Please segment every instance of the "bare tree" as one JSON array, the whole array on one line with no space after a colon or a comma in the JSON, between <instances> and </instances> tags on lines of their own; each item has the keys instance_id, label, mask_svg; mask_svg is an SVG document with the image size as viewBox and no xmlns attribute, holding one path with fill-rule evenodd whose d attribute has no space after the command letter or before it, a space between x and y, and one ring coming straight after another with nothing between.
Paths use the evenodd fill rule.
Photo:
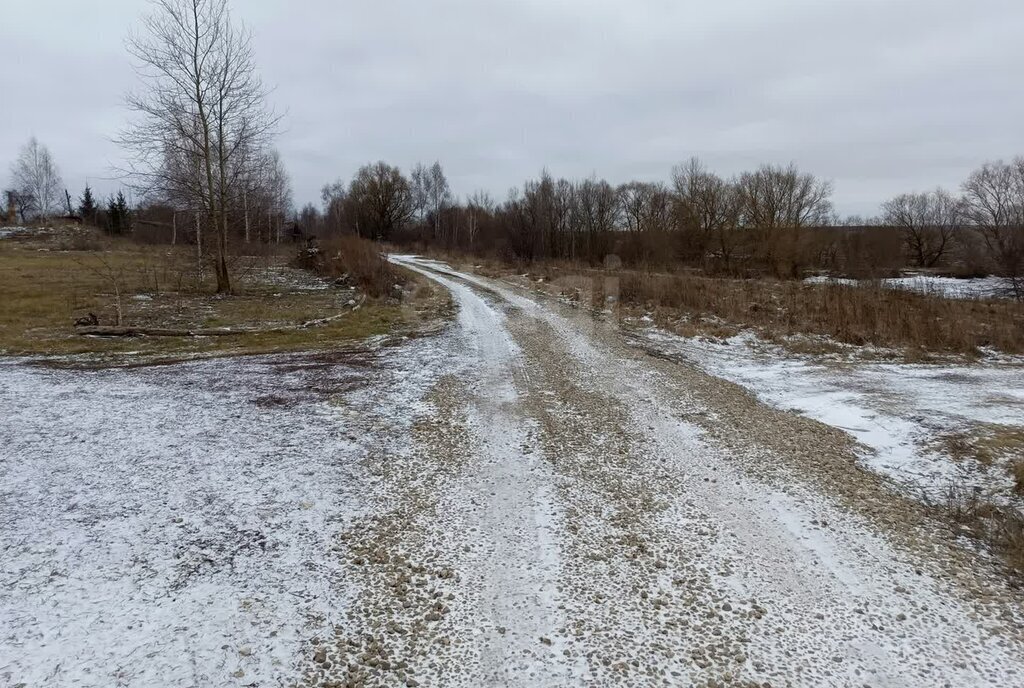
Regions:
<instances>
[{"instance_id":1,"label":"bare tree","mask_svg":"<svg viewBox=\"0 0 1024 688\"><path fill-rule=\"evenodd\" d=\"M110 288L115 316L115 325L119 327L123 324L123 296L125 289L125 265L112 258L109 250L98 251L90 260L74 258L75 262L93 274Z\"/></svg>"},{"instance_id":2,"label":"bare tree","mask_svg":"<svg viewBox=\"0 0 1024 688\"><path fill-rule=\"evenodd\" d=\"M392 167L382 161L361 168L351 183L346 199L352 210L356 233L366 238L385 241L391 238L393 233L402 229L413 218L415 211L410 184L397 167Z\"/></svg>"},{"instance_id":3,"label":"bare tree","mask_svg":"<svg viewBox=\"0 0 1024 688\"><path fill-rule=\"evenodd\" d=\"M577 185L576 194L576 205L577 221L584 238L584 251L590 261L601 261L608 251L608 239L616 227L618 208L616 190L606 181L592 178L584 181Z\"/></svg>"},{"instance_id":4,"label":"bare tree","mask_svg":"<svg viewBox=\"0 0 1024 688\"><path fill-rule=\"evenodd\" d=\"M789 228L800 228L828 223L832 213L831 197L832 187L830 182L821 180L810 174L800 173L794 164L786 167L766 165L753 172L742 174L739 180L739 188L743 196L745 225L766 230Z\"/></svg>"},{"instance_id":5,"label":"bare tree","mask_svg":"<svg viewBox=\"0 0 1024 688\"><path fill-rule=\"evenodd\" d=\"M493 213L495 208L495 203L488 193L484 191L477 191L468 199L466 207L466 230L465 235L468 242L468 247L472 250L477 237L480 230L481 218Z\"/></svg>"},{"instance_id":6,"label":"bare tree","mask_svg":"<svg viewBox=\"0 0 1024 688\"><path fill-rule=\"evenodd\" d=\"M318 236L320 233L320 229L323 222L323 218L318 207L308 202L301 210L298 215L298 221L306 238Z\"/></svg>"},{"instance_id":7,"label":"bare tree","mask_svg":"<svg viewBox=\"0 0 1024 688\"><path fill-rule=\"evenodd\" d=\"M28 214L36 214L44 221L59 207L62 197L62 182L58 169L48 148L33 136L21 150L11 169L12 180L22 212L23 222Z\"/></svg>"},{"instance_id":8,"label":"bare tree","mask_svg":"<svg viewBox=\"0 0 1024 688\"><path fill-rule=\"evenodd\" d=\"M415 215L418 221L425 221L430 201L432 181L430 171L423 163L418 163L412 168L410 176L411 201Z\"/></svg>"},{"instance_id":9,"label":"bare tree","mask_svg":"<svg viewBox=\"0 0 1024 688\"><path fill-rule=\"evenodd\" d=\"M792 164L786 167L765 165L752 172L742 174L737 183L742 210L740 223L752 233L754 240L751 255L780 276L797 277L808 257L801 230L808 227L830 224L833 213L831 199L832 187L831 183L800 172Z\"/></svg>"},{"instance_id":10,"label":"bare tree","mask_svg":"<svg viewBox=\"0 0 1024 688\"><path fill-rule=\"evenodd\" d=\"M285 219L291 210L293 202L291 180L277 151L272 149L264 156L260 166L263 171L263 179L262 191L267 198L268 239L272 238L275 243L280 243L282 238L281 232Z\"/></svg>"},{"instance_id":11,"label":"bare tree","mask_svg":"<svg viewBox=\"0 0 1024 688\"><path fill-rule=\"evenodd\" d=\"M931 268L938 264L946 254L952 244L962 220L962 204L949 193L941 189L930 192L903 194L884 203L882 207L883 224L903 230L905 247L918 267Z\"/></svg>"},{"instance_id":12,"label":"bare tree","mask_svg":"<svg viewBox=\"0 0 1024 688\"><path fill-rule=\"evenodd\" d=\"M128 96L129 107L140 117L122 136L122 143L133 153L130 168L147 191L174 189L174 193L186 195L205 220L216 248L214 261L218 292L231 291L231 281L228 266L228 210L242 178L245 163L264 147L279 119L267 110L265 90L256 72L251 33L232 20L227 0L152 0L152 13L142 20L142 32L129 38L129 50L138 62L138 71L147 88L143 93Z\"/></svg>"},{"instance_id":13,"label":"bare tree","mask_svg":"<svg viewBox=\"0 0 1024 688\"><path fill-rule=\"evenodd\" d=\"M428 207L434 221L434 236L440 238L441 229L440 225L442 212L451 201L450 187L439 162L434 162L428 173L429 182L428 187Z\"/></svg>"},{"instance_id":14,"label":"bare tree","mask_svg":"<svg viewBox=\"0 0 1024 688\"><path fill-rule=\"evenodd\" d=\"M634 181L619 186L617 192L620 216L627 231L638 232L645 229L647 212L654 190L654 186L647 183Z\"/></svg>"},{"instance_id":15,"label":"bare tree","mask_svg":"<svg viewBox=\"0 0 1024 688\"><path fill-rule=\"evenodd\" d=\"M963 185L965 216L981 235L991 258L998 266L1003 276L1009 279L1016 299L1024 299L1024 157L1019 157L1011 165L1001 161L986 163L970 175Z\"/></svg>"},{"instance_id":16,"label":"bare tree","mask_svg":"<svg viewBox=\"0 0 1024 688\"><path fill-rule=\"evenodd\" d=\"M323 186L321 192L321 199L323 208L324 224L328 233L340 234L345 230L345 211L347 196L347 189L343 180L339 179Z\"/></svg>"}]
</instances>

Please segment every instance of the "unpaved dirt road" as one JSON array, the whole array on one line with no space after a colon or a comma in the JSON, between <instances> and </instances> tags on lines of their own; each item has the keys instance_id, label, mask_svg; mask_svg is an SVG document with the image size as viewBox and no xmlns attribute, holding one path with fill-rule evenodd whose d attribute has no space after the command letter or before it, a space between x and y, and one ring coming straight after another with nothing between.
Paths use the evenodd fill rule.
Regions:
<instances>
[{"instance_id":1,"label":"unpaved dirt road","mask_svg":"<svg viewBox=\"0 0 1024 688\"><path fill-rule=\"evenodd\" d=\"M0 630L0 685L433 686L1024 686L1023 599L994 564L860 465L850 437L806 418L770 409L734 385L645 352L616 328L578 311L424 259L397 255L393 259L450 289L459 311L447 332L366 355L269 357L91 374L0 366L0 399L10 410L0 430Z\"/></svg>"},{"instance_id":2,"label":"unpaved dirt road","mask_svg":"<svg viewBox=\"0 0 1024 688\"><path fill-rule=\"evenodd\" d=\"M954 554L936 554L936 544L950 536L929 531L912 510L851 464L849 440L820 425L761 407L739 390L696 372L642 355L613 330L581 314L420 258L393 258L450 288L460 308L450 354L465 364L440 393L449 425L424 434L425 456L450 456L448 468L413 466L388 477L397 485L410 485L417 498L357 537L371 553L365 563L367 605L341 643L338 678L355 676L384 657L409 663L414 683L433 685L836 685L905 686L1024 685L1024 657L1016 628L1020 602L995 579L954 584L956 574L985 579L985 565L959 562ZM861 496L866 516L843 507L849 495L827 489L831 478ZM401 632L358 636L371 619L400 626Z\"/></svg>"}]
</instances>

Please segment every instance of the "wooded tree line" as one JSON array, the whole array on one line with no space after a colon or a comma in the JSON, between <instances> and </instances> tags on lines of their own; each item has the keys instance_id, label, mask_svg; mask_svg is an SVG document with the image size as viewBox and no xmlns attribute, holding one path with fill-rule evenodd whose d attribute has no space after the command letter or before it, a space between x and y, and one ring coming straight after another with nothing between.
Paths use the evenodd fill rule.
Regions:
<instances>
[{"instance_id":1,"label":"wooded tree line","mask_svg":"<svg viewBox=\"0 0 1024 688\"><path fill-rule=\"evenodd\" d=\"M355 233L365 238L486 254L525 261L565 260L599 264L612 253L628 264L660 268L683 266L732 275L767 274L797 278L810 269L829 269L859 276L882 276L905 267L932 268L946 267L973 273L994 272L1019 280L1024 274L1024 156L1011 162L989 162L970 174L956 194L947 190L902 194L882 204L879 218L839 220L833 209L831 183L793 166L766 165L728 179L710 170L696 158L674 168L669 183L635 181L615 186L599 178L578 180L556 179L546 172L512 190L501 204L480 192L463 201L454 200L440 164L416 166L409 176L383 161L366 166L347 184L340 180L322 188L323 211L310 205L302 210L301 225L316 234Z\"/></svg>"}]
</instances>

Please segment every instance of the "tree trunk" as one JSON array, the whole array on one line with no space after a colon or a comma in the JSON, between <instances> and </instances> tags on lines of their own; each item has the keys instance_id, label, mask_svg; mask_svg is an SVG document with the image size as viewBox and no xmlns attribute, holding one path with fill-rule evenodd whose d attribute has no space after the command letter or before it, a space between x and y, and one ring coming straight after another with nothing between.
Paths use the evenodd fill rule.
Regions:
<instances>
[{"instance_id":1,"label":"tree trunk","mask_svg":"<svg viewBox=\"0 0 1024 688\"><path fill-rule=\"evenodd\" d=\"M244 239L247 244L250 242L250 224L248 200L247 189L243 188L243 199L244 221Z\"/></svg>"},{"instance_id":2,"label":"tree trunk","mask_svg":"<svg viewBox=\"0 0 1024 688\"><path fill-rule=\"evenodd\" d=\"M195 214L196 240L197 249L198 271L201 280L203 271L202 250L201 214L198 210Z\"/></svg>"}]
</instances>

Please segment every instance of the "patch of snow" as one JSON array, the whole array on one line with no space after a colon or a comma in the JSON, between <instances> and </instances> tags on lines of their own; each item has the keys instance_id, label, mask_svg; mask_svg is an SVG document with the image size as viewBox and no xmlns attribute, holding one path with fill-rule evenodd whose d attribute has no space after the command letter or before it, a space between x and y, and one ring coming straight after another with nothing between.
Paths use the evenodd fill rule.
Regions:
<instances>
[{"instance_id":1,"label":"patch of snow","mask_svg":"<svg viewBox=\"0 0 1024 688\"><path fill-rule=\"evenodd\" d=\"M1008 279L997 277L962 279L933 276L917 275L884 280L885 285L892 288L943 296L947 298L972 299L1005 297L1010 291L1011 287Z\"/></svg>"},{"instance_id":2,"label":"patch of snow","mask_svg":"<svg viewBox=\"0 0 1024 688\"><path fill-rule=\"evenodd\" d=\"M251 682L276 683L292 678L303 640L344 619L346 587L339 583L340 562L328 556L333 534L361 512L359 446L342 435L337 410L307 392L301 371L274 368L260 359L217 360L168 367L90 372L49 370L8 363L0 364L0 477L0 629L0 680L3 684L108 686L112 685L225 686Z\"/></svg>"},{"instance_id":3,"label":"patch of snow","mask_svg":"<svg viewBox=\"0 0 1024 688\"><path fill-rule=\"evenodd\" d=\"M292 291L322 291L327 289L331 286L329 282L308 271L286 266L275 266L255 269L243 276L242 281L250 283L287 288Z\"/></svg>"},{"instance_id":4,"label":"patch of snow","mask_svg":"<svg viewBox=\"0 0 1024 688\"><path fill-rule=\"evenodd\" d=\"M1007 493L1011 483L1008 475L997 465L986 471L972 462L958 462L943 454L931 443L938 435L967 430L983 422L1024 427L1024 364L1019 359L968 365L943 365L863 362L836 362L808 356L792 356L778 346L764 343L751 333L743 333L721 343L699 339L688 339L653 328L642 331L642 339L660 350L684 358L709 373L748 388L762 400L779 408L796 411L846 432L870 450L863 454L865 464L919 494L938 496L953 481L961 481L995 495Z\"/></svg>"},{"instance_id":5,"label":"patch of snow","mask_svg":"<svg viewBox=\"0 0 1024 688\"><path fill-rule=\"evenodd\" d=\"M856 280L847 278L832 277L827 275L815 275L804 279L804 283L809 284L831 284L851 286L855 286L860 283Z\"/></svg>"},{"instance_id":6,"label":"patch of snow","mask_svg":"<svg viewBox=\"0 0 1024 688\"><path fill-rule=\"evenodd\" d=\"M928 275L908 275L903 277L882 279L881 284L885 287L956 299L982 299L1006 297L1012 290L1008 279L997 277L972 278L966 279ZM828 284L854 286L870 282L846 278L833 277L826 275L816 275L804 279L805 284Z\"/></svg>"},{"instance_id":7,"label":"patch of snow","mask_svg":"<svg viewBox=\"0 0 1024 688\"><path fill-rule=\"evenodd\" d=\"M10 227L0 227L0 239L6 239L30 232L28 228L17 226L12 226Z\"/></svg>"}]
</instances>

